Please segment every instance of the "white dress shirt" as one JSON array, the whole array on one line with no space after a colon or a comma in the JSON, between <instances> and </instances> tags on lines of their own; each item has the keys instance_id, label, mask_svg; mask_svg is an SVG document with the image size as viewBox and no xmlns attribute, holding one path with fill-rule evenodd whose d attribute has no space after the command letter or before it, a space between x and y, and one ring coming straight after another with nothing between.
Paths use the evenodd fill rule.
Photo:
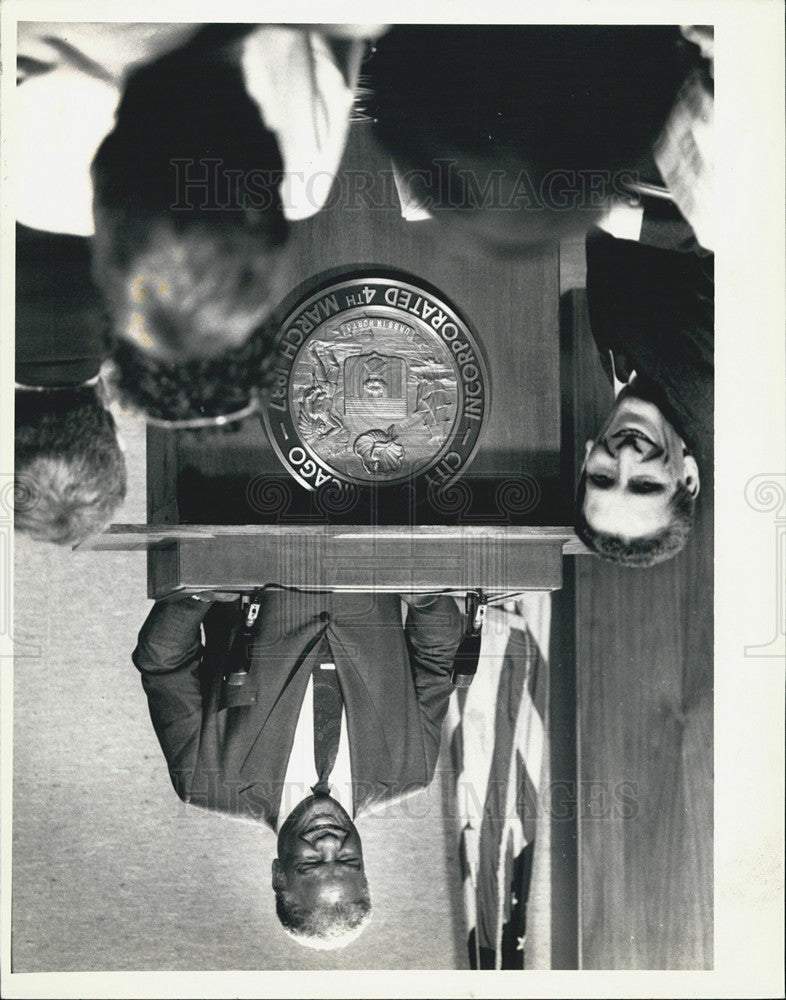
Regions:
<instances>
[{"instance_id":1,"label":"white dress shirt","mask_svg":"<svg viewBox=\"0 0 786 1000\"><path fill-rule=\"evenodd\" d=\"M275 134L283 163L284 175L280 190L285 217L291 221L304 219L317 213L327 201L340 166L347 138L359 59L355 59L352 77L347 81L336 61L328 41L317 32L296 28L264 25L255 31L243 41L241 65L248 94L257 105L264 125ZM354 41L353 46L362 47L362 41Z\"/></svg>"},{"instance_id":2,"label":"white dress shirt","mask_svg":"<svg viewBox=\"0 0 786 1000\"><path fill-rule=\"evenodd\" d=\"M610 200L608 210L596 225L618 238L638 241L641 235L644 212L643 205L633 205L621 200ZM430 210L412 194L407 179L395 162L391 161L394 181L400 205L402 218L409 222L424 221L434 218Z\"/></svg>"}]
</instances>

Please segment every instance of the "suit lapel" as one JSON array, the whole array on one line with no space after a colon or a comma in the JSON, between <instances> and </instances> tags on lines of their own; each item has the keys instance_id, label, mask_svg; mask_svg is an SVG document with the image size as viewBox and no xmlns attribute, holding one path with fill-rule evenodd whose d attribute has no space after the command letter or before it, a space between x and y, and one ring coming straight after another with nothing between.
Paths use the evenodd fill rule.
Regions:
<instances>
[{"instance_id":1,"label":"suit lapel","mask_svg":"<svg viewBox=\"0 0 786 1000\"><path fill-rule=\"evenodd\" d=\"M313 652L325 630L321 628L300 650L293 663L291 658L278 658L272 670L267 671L265 662L257 664L255 680L257 707L253 715L255 731L246 731L247 751L240 767L240 777L249 781L241 790L247 802L273 824L279 810L283 786L299 717L313 665Z\"/></svg>"},{"instance_id":2,"label":"suit lapel","mask_svg":"<svg viewBox=\"0 0 786 1000\"><path fill-rule=\"evenodd\" d=\"M280 758L281 753L285 751L284 766L285 771L298 718L311 672L308 660L300 657L281 685L267 684L263 667L257 683L257 709L253 714L253 722L256 732L251 737L247 752L240 768L241 775L269 772L271 763Z\"/></svg>"},{"instance_id":3,"label":"suit lapel","mask_svg":"<svg viewBox=\"0 0 786 1000\"><path fill-rule=\"evenodd\" d=\"M298 718L309 677L308 668L301 668L289 681L270 705L270 696L261 698L261 712L253 712L244 728L246 737L239 746L246 749L239 770L241 782L240 793L253 812L273 824L278 813L282 790Z\"/></svg>"},{"instance_id":4,"label":"suit lapel","mask_svg":"<svg viewBox=\"0 0 786 1000\"><path fill-rule=\"evenodd\" d=\"M353 784L355 814L370 803L388 795L388 787L398 779L393 773L393 764L382 721L358 668L346 654L340 641L334 634L330 638L345 705Z\"/></svg>"}]
</instances>

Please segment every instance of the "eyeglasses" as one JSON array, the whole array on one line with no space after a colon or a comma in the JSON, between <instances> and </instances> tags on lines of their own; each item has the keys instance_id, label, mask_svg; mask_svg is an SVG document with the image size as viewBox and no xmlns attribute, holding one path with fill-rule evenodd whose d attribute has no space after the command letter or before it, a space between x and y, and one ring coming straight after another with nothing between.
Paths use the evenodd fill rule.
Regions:
<instances>
[{"instance_id":1,"label":"eyeglasses","mask_svg":"<svg viewBox=\"0 0 786 1000\"><path fill-rule=\"evenodd\" d=\"M69 392L91 389L100 390L100 376L96 375L91 378L83 382L74 384L50 385L32 385L21 383L15 381L15 390L34 392L54 392L58 391Z\"/></svg>"},{"instance_id":2,"label":"eyeglasses","mask_svg":"<svg viewBox=\"0 0 786 1000\"><path fill-rule=\"evenodd\" d=\"M220 428L237 423L258 412L260 408L261 400L259 391L252 388L249 393L249 400L243 407L226 413L169 419L155 416L125 399L117 391L118 372L117 365L111 358L106 358L102 364L99 383L103 390L105 400L108 402L113 399L117 400L123 408L144 420L148 425L171 430L196 430L206 428Z\"/></svg>"},{"instance_id":3,"label":"eyeglasses","mask_svg":"<svg viewBox=\"0 0 786 1000\"><path fill-rule=\"evenodd\" d=\"M144 418L148 425L172 430L187 429L195 429L211 427L218 428L241 421L259 411L260 401L258 395L252 395L251 399L247 405L239 410L224 414L203 416L169 420L153 416L141 410L136 411Z\"/></svg>"}]
</instances>

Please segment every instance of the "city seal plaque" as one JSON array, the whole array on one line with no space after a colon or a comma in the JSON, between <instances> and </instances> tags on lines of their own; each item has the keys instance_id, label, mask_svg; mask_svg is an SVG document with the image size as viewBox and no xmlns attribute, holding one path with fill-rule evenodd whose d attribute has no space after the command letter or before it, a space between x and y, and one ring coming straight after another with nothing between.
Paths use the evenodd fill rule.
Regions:
<instances>
[{"instance_id":1,"label":"city seal plaque","mask_svg":"<svg viewBox=\"0 0 786 1000\"><path fill-rule=\"evenodd\" d=\"M323 284L289 313L278 331L272 388L263 415L266 430L279 457L296 480L311 491L329 483L370 487L422 480L426 489L438 490L455 481L476 451L487 408L488 379L482 354L464 319L442 296L410 279L366 275L339 278Z\"/></svg>"}]
</instances>

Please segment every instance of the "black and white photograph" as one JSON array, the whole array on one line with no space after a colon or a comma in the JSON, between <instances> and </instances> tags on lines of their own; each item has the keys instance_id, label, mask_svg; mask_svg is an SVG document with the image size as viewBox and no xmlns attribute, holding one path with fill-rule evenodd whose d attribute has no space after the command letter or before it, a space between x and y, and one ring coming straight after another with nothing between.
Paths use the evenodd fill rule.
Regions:
<instances>
[{"instance_id":1,"label":"black and white photograph","mask_svg":"<svg viewBox=\"0 0 786 1000\"><path fill-rule=\"evenodd\" d=\"M782 996L786 475L784 464L784 74L782 9L776 2L579 4L340 6L7 0L2 5L2 450L0 456L2 758L0 995L10 997Z\"/></svg>"}]
</instances>

